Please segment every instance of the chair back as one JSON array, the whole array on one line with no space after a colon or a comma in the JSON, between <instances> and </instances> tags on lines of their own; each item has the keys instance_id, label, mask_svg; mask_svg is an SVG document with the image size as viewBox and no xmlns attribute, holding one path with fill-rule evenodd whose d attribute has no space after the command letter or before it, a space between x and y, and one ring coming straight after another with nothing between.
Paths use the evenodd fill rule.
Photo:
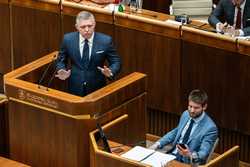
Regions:
<instances>
[{"instance_id":1,"label":"chair back","mask_svg":"<svg viewBox=\"0 0 250 167\"><path fill-rule=\"evenodd\" d=\"M225 152L214 159L213 159L206 164L204 165L199 166L202 167L239 167L239 146L235 146Z\"/></svg>"},{"instance_id":2,"label":"chair back","mask_svg":"<svg viewBox=\"0 0 250 167\"><path fill-rule=\"evenodd\" d=\"M207 158L206 163L208 163L211 159L215 149L218 144L219 140L219 139L218 137L215 141L213 146Z\"/></svg>"}]
</instances>

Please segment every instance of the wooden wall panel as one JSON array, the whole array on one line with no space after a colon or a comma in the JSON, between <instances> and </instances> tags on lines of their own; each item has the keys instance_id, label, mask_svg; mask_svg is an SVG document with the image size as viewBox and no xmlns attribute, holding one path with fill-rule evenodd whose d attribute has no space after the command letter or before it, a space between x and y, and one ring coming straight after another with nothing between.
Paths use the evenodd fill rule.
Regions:
<instances>
[{"instance_id":1,"label":"wooden wall panel","mask_svg":"<svg viewBox=\"0 0 250 167\"><path fill-rule=\"evenodd\" d=\"M63 23L62 27L63 31L63 34L71 32L76 31L75 24L75 20L76 16L66 15L68 14L63 14L62 19L63 19L62 23ZM114 39L114 25L112 24L100 22L97 20L96 26L96 30L97 32L101 32L108 35L112 36Z\"/></svg>"},{"instance_id":2,"label":"wooden wall panel","mask_svg":"<svg viewBox=\"0 0 250 167\"><path fill-rule=\"evenodd\" d=\"M3 75L11 70L11 49L10 30L10 16L8 2L1 0L0 5L0 34L1 38L0 43L0 81L0 93L3 93Z\"/></svg>"},{"instance_id":3,"label":"wooden wall panel","mask_svg":"<svg viewBox=\"0 0 250 167\"><path fill-rule=\"evenodd\" d=\"M62 42L63 36L65 34L71 32L76 31L75 24L75 16L72 16L63 14L62 17L62 21L63 19L62 24L63 22L62 26L63 34L62 32L62 37L60 43Z\"/></svg>"},{"instance_id":4,"label":"wooden wall panel","mask_svg":"<svg viewBox=\"0 0 250 167\"><path fill-rule=\"evenodd\" d=\"M183 41L182 54L182 104L184 110L187 104L186 100L189 92L196 88L205 90L208 94L209 99L208 106L208 112L219 126L228 128L233 130L237 129L238 118L240 110L243 109L247 104L243 104L240 100L240 96L239 92L240 88L241 90L239 81L241 80L240 71L240 60L236 53L230 52L223 50L204 46ZM243 108L240 106L244 106Z\"/></svg>"},{"instance_id":5,"label":"wooden wall panel","mask_svg":"<svg viewBox=\"0 0 250 167\"><path fill-rule=\"evenodd\" d=\"M114 37L114 27L113 22L114 22L113 18L112 13L105 11L107 12L102 12L97 10L95 11L85 6L82 6L81 8L74 6L74 3L70 4L66 3L63 3L62 18L63 25L62 26L63 30L63 34L67 33L68 32L76 31L75 27L75 23L76 15L81 11L89 11L95 16L96 24L96 30L97 32L101 32L111 36Z\"/></svg>"},{"instance_id":6,"label":"wooden wall panel","mask_svg":"<svg viewBox=\"0 0 250 167\"><path fill-rule=\"evenodd\" d=\"M172 0L156 0L158 1L152 0L143 0L143 8L146 9L159 12L164 13L170 14L169 13L169 7L172 2Z\"/></svg>"},{"instance_id":7,"label":"wooden wall panel","mask_svg":"<svg viewBox=\"0 0 250 167\"><path fill-rule=\"evenodd\" d=\"M122 27L116 26L115 34L118 51L121 55L122 59L122 74L120 75L125 75L134 71L137 71L148 74L148 106L152 108L162 110L160 111L175 112L179 112L179 106L180 74L180 51L180 42L178 39L174 39L158 35L147 33L140 31Z\"/></svg>"},{"instance_id":8,"label":"wooden wall panel","mask_svg":"<svg viewBox=\"0 0 250 167\"><path fill-rule=\"evenodd\" d=\"M61 39L60 16L56 11L44 11L36 9L26 7L16 6L13 5L12 9L13 11L13 31L14 47L13 45L14 51L14 62L15 68L19 67L32 61L40 57L53 51L58 50L59 44Z\"/></svg>"},{"instance_id":9,"label":"wooden wall panel","mask_svg":"<svg viewBox=\"0 0 250 167\"><path fill-rule=\"evenodd\" d=\"M239 95L239 99L237 99L238 104L236 112L238 113L238 125L237 130L246 134L250 135L250 106L249 102L250 96L250 86L249 88L250 82L250 57L245 55L237 55L238 58L239 56L239 72L237 77L235 77L235 82L238 82L238 87L235 87L235 89L238 93ZM250 140L249 142L249 149L250 147ZM238 81L236 80L239 79ZM250 158L250 153L249 156Z\"/></svg>"}]
</instances>

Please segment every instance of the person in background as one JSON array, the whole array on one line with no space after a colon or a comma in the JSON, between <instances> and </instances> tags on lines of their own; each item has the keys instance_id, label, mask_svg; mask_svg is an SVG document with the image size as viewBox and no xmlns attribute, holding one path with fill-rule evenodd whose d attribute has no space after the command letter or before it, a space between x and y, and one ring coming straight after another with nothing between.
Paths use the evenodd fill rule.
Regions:
<instances>
[{"instance_id":1,"label":"person in background","mask_svg":"<svg viewBox=\"0 0 250 167\"><path fill-rule=\"evenodd\" d=\"M168 145L169 148L167 153L175 155L177 160L181 162L188 163L204 164L218 136L218 132L217 128L215 124L212 120L206 113L208 96L204 91L198 90L194 90L189 93L188 99L188 110L184 111L180 118L179 124L176 128L169 132L160 139L149 148L152 149L161 149Z\"/></svg>"},{"instance_id":2,"label":"person in background","mask_svg":"<svg viewBox=\"0 0 250 167\"><path fill-rule=\"evenodd\" d=\"M120 70L121 66L121 61L113 45L112 38L109 36L98 32L94 32L96 23L93 14L85 11L81 11L77 16L75 26L78 32L73 32L65 34L59 52L56 65L57 71L56 77L62 80L69 79L68 89L69 93L80 96L84 96L106 85L106 78L113 79L117 75ZM72 68L68 69L67 64L68 59L70 62ZM104 64L107 60L109 67Z\"/></svg>"},{"instance_id":3,"label":"person in background","mask_svg":"<svg viewBox=\"0 0 250 167\"><path fill-rule=\"evenodd\" d=\"M250 0L220 0L218 4L211 14L208 19L209 24L216 28L216 31L221 33L228 34L232 36L249 36L250 34Z\"/></svg>"}]
</instances>

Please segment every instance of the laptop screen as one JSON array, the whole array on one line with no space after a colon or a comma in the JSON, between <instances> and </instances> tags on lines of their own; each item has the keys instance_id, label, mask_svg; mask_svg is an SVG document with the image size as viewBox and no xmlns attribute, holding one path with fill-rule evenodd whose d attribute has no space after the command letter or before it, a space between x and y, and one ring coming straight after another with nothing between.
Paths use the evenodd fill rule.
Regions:
<instances>
[{"instance_id":1,"label":"laptop screen","mask_svg":"<svg viewBox=\"0 0 250 167\"><path fill-rule=\"evenodd\" d=\"M110 153L111 153L111 150L106 137L102 128L99 123L97 123L97 127L99 131L100 138L102 139L104 150Z\"/></svg>"}]
</instances>

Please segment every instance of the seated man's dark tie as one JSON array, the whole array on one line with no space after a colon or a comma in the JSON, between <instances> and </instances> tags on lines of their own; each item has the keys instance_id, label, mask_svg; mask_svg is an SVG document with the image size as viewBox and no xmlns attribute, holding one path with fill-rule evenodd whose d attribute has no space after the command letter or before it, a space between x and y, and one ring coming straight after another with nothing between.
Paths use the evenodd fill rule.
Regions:
<instances>
[{"instance_id":1,"label":"seated man's dark tie","mask_svg":"<svg viewBox=\"0 0 250 167\"><path fill-rule=\"evenodd\" d=\"M89 63L89 50L88 39L85 39L84 44L82 55L81 61L84 67L87 68Z\"/></svg>"},{"instance_id":2,"label":"seated man's dark tie","mask_svg":"<svg viewBox=\"0 0 250 167\"><path fill-rule=\"evenodd\" d=\"M195 120L191 119L188 127L184 135L182 142L184 144L186 144L188 140L193 126L194 122L194 121ZM175 149L177 147L174 147L172 148L168 151L165 153L171 154L172 154L172 153ZM176 155L175 153L174 155Z\"/></svg>"},{"instance_id":3,"label":"seated man's dark tie","mask_svg":"<svg viewBox=\"0 0 250 167\"><path fill-rule=\"evenodd\" d=\"M193 126L194 122L194 121L195 120L191 119L189 126L187 130L184 135L182 142L184 144L186 144L188 140Z\"/></svg>"}]
</instances>

